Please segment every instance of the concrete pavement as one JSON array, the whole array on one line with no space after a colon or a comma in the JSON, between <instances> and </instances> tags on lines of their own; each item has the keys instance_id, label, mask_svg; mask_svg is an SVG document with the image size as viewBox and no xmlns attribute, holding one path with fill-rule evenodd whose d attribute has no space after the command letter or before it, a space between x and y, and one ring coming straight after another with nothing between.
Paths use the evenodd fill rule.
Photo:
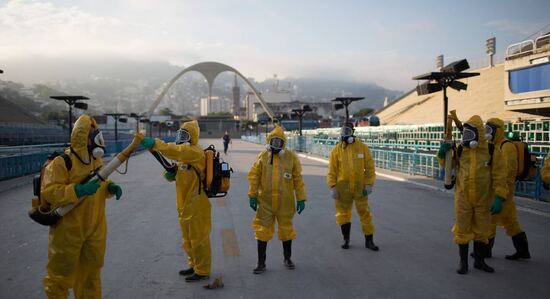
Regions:
<instances>
[{"instance_id":1,"label":"concrete pavement","mask_svg":"<svg viewBox=\"0 0 550 299\"><path fill-rule=\"evenodd\" d=\"M112 179L122 186L124 194L120 201L110 200L107 207L108 231L107 251L102 276L104 298L336 298L549 298L550 256L549 217L527 211L519 211L519 219L529 238L533 260L517 262L505 260L504 255L513 252L511 240L499 229L492 259L487 262L496 269L496 273L488 274L472 268L467 276L456 275L455 270L458 263L458 249L452 242L453 205L452 194L382 176L378 177L370 203L376 228L375 241L381 252L373 252L363 248L364 241L355 212L352 222L351 249L342 251L340 230L334 220L334 209L325 184L326 163L302 157L303 174L308 194L305 212L294 217L298 237L293 243L293 260L297 267L294 271L284 268L281 242L275 238L268 245L267 272L261 275L251 274L256 262L256 244L250 224L254 213L249 207L247 197L247 172L262 146L234 140L228 156L224 157L234 169L230 193L225 199L211 200L213 225L211 237L213 258L211 279L222 275L226 288L215 290L205 290L202 283L188 284L176 273L185 266L186 257L181 248L181 236L175 208L175 187L163 179L161 168L150 154L143 153L130 158L128 175L113 175ZM0 298L43 298L42 279L45 273L48 229L33 222L26 215L32 193L32 185L27 185L0 193ZM212 142L221 150L221 141L205 140L204 145Z\"/></svg>"}]
</instances>

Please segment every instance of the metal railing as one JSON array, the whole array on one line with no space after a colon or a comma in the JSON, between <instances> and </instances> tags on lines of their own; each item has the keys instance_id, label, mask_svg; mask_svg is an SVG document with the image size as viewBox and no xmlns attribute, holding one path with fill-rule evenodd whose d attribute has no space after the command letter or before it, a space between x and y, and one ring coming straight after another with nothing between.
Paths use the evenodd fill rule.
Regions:
<instances>
[{"instance_id":1,"label":"metal railing","mask_svg":"<svg viewBox=\"0 0 550 299\"><path fill-rule=\"evenodd\" d=\"M404 173L411 175L419 175L439 180L443 180L444 176L444 169L440 168L436 154L439 146L431 145L405 144L391 143L380 143L362 139L370 148L376 167ZM315 155L321 157L328 158L333 147L340 141L335 137L319 138L311 136L287 136L287 147L296 151ZM536 153L538 157L537 168L537 172L535 178L530 181L520 181L516 182L516 195L532 198L536 200L550 201L550 192L543 187L540 172L546 153ZM265 135L258 136L253 135L249 136L242 136L241 139L247 141L260 144L265 144Z\"/></svg>"},{"instance_id":2,"label":"metal railing","mask_svg":"<svg viewBox=\"0 0 550 299\"><path fill-rule=\"evenodd\" d=\"M59 143L57 144L34 145L26 146L14 146L0 147L0 180L4 180L22 176L39 172L43 164L50 155L55 151L62 153L67 146L67 144ZM105 156L113 155L123 150L131 141L130 139L116 141L107 139L106 144ZM169 142L174 141L175 137L161 137L164 141ZM144 150L140 146L139 151Z\"/></svg>"}]
</instances>

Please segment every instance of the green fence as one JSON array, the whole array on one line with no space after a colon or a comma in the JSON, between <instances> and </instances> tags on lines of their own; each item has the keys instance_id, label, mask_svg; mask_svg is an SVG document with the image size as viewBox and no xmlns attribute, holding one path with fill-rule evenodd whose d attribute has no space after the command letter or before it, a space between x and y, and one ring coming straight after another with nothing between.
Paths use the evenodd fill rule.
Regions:
<instances>
[{"instance_id":1,"label":"green fence","mask_svg":"<svg viewBox=\"0 0 550 299\"><path fill-rule=\"evenodd\" d=\"M440 144L434 145L411 143L408 144L392 142L372 142L368 139L361 138L363 142L369 145L376 167L409 174L412 175L419 175L441 180L444 178L444 170L440 168L435 154ZM322 157L328 158L333 147L338 143L338 139L334 137L292 136L287 136L287 147L296 151L311 154ZM537 167L537 175L533 181L522 181L516 183L516 195L532 198L536 200L550 201L550 191L543 188L543 184L540 177L540 169L546 153L538 153L539 157ZM265 143L265 134L257 136L253 135L249 136L242 136L242 139L250 142L262 144Z\"/></svg>"}]
</instances>

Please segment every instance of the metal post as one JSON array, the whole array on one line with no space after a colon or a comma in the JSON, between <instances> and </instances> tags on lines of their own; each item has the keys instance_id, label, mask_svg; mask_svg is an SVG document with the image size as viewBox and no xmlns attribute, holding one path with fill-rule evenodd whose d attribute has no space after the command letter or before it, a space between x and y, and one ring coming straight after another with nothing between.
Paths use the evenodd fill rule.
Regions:
<instances>
[{"instance_id":1,"label":"metal post","mask_svg":"<svg viewBox=\"0 0 550 299\"><path fill-rule=\"evenodd\" d=\"M298 114L299 120L299 135L302 136L302 118L303 114L299 113L301 114Z\"/></svg>"},{"instance_id":2,"label":"metal post","mask_svg":"<svg viewBox=\"0 0 550 299\"><path fill-rule=\"evenodd\" d=\"M115 143L117 146L117 150L118 148L118 116L114 116L115 124Z\"/></svg>"},{"instance_id":3,"label":"metal post","mask_svg":"<svg viewBox=\"0 0 550 299\"><path fill-rule=\"evenodd\" d=\"M446 87L443 88L444 104L444 115L443 120L444 132L446 131L448 108L448 100L446 91Z\"/></svg>"},{"instance_id":4,"label":"metal post","mask_svg":"<svg viewBox=\"0 0 550 299\"><path fill-rule=\"evenodd\" d=\"M68 140L69 144L71 139L72 125L72 106L69 102L69 131L68 133L69 139L68 138L69 142Z\"/></svg>"}]
</instances>

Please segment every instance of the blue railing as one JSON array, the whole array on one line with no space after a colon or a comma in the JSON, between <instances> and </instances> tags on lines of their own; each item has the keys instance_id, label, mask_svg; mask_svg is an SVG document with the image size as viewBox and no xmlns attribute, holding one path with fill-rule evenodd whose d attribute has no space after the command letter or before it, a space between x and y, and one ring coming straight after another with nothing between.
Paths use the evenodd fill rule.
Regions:
<instances>
[{"instance_id":1,"label":"blue railing","mask_svg":"<svg viewBox=\"0 0 550 299\"><path fill-rule=\"evenodd\" d=\"M439 180L443 180L444 174L444 170L440 168L437 158L435 154L438 148L436 145L429 145L390 143L385 143L369 140L363 140L370 147L376 167L409 174L412 175L420 175ZM287 147L296 151L307 153L323 157L328 158L333 147L339 140L333 137L321 138L309 136L287 136ZM540 170L546 153L536 153L539 157L537 165L537 173L533 181L518 181L516 184L516 195L532 198L536 200L550 201L550 191L544 189L540 174ZM242 140L261 144L265 143L265 135L258 136L252 135L250 136L241 136Z\"/></svg>"},{"instance_id":2,"label":"blue railing","mask_svg":"<svg viewBox=\"0 0 550 299\"><path fill-rule=\"evenodd\" d=\"M56 151L61 153L67 145L62 143L58 144L52 144L28 146L20 146L0 147L0 180L4 180L22 176L39 172L43 164L49 155ZM129 138L125 140L118 140L117 142L108 140L106 143L106 156L113 155L123 150L131 141ZM170 142L174 141L175 137L162 137L163 141ZM137 151L144 150L141 147Z\"/></svg>"}]
</instances>

